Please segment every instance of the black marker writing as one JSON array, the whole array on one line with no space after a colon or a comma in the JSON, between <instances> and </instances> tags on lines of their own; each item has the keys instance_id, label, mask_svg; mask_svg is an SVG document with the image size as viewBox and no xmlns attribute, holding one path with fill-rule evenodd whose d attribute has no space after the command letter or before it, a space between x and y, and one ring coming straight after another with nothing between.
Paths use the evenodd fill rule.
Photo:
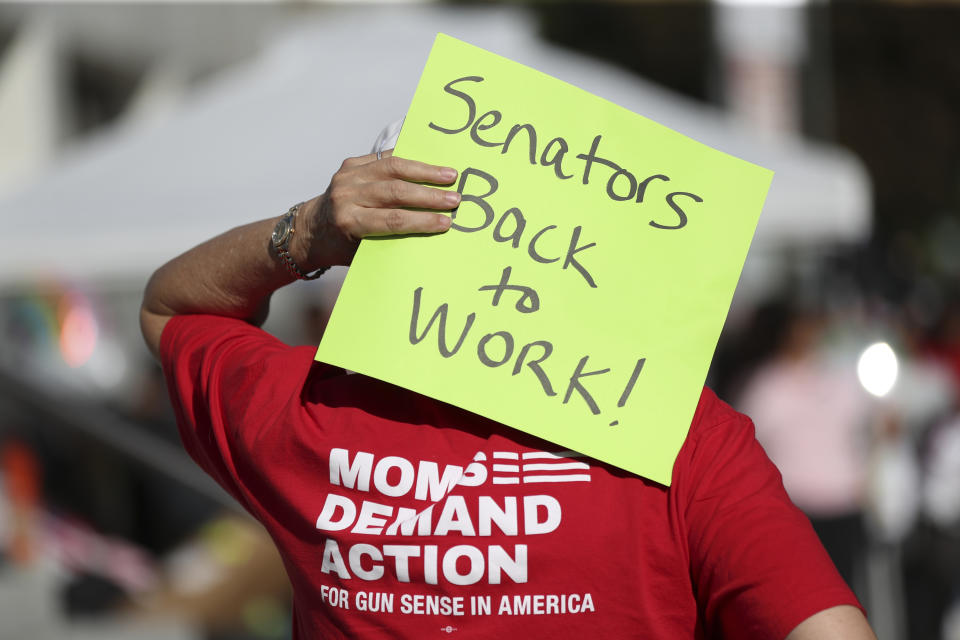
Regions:
<instances>
[{"instance_id":1,"label":"black marker writing","mask_svg":"<svg viewBox=\"0 0 960 640\"><path fill-rule=\"evenodd\" d=\"M499 190L499 182L492 174L470 166L462 171L456 189L461 195L461 205L451 214L452 220L451 229L467 233L481 231L493 224L496 214L489 200ZM541 263L552 263L564 258L561 268L565 270L571 267L581 275L590 287L597 288L595 279L577 254L596 246L597 242L581 243L582 227L578 225L572 230L565 254L556 256L557 249L548 252L541 248L541 242L547 242L545 235L559 228L555 225L548 225L534 232L527 246L527 253L535 261ZM494 242L508 244L513 248L519 248L528 230L526 218L518 207L509 207L500 217L493 229Z\"/></svg>"},{"instance_id":2,"label":"black marker writing","mask_svg":"<svg viewBox=\"0 0 960 640\"><path fill-rule=\"evenodd\" d=\"M594 415L599 414L600 410L592 396L580 381L581 378L608 373L611 369L607 368L600 370L590 371L584 372L584 368L590 356L583 356L578 363L576 369L569 379L569 383L562 403L566 404L570 399L574 390L576 390L588 405L591 411Z\"/></svg>"},{"instance_id":3,"label":"black marker writing","mask_svg":"<svg viewBox=\"0 0 960 640\"><path fill-rule=\"evenodd\" d=\"M417 320L419 316L422 287L418 287L414 293L413 310L409 330L409 340L411 344L417 344L426 337L434 323L439 317L438 330L438 349L444 358L448 358L457 353L465 339L475 319L476 314L472 313L468 316L459 338L452 349L448 348L446 342L446 322L448 305L445 303L439 306L431 317L421 335L417 336Z\"/></svg>"},{"instance_id":4,"label":"black marker writing","mask_svg":"<svg viewBox=\"0 0 960 640\"><path fill-rule=\"evenodd\" d=\"M525 142L526 157L530 164L553 168L555 176L561 180L572 179L575 175L564 170L564 161L571 147L564 137L557 136L549 140L538 157L538 133L533 123L518 123L512 125L503 139L498 139L492 132L502 125L503 113L495 108L478 115L477 103L466 89L469 85L485 82L482 76L465 76L448 82L443 88L444 92L458 99L466 108L466 119L460 124L453 126L443 126L431 121L427 124L429 128L447 135L454 135L469 131L470 138L477 145L484 148L500 148L500 155L505 155L514 143L522 138ZM627 168L600 153L602 135L598 134L593 138L589 151L577 154L575 159L582 161L581 180L582 185L590 185L595 165L606 167L604 193L613 202L632 201L636 204L643 204L650 184L658 181L667 182L671 180L665 173L655 173L641 179ZM675 230L683 228L688 222L687 212L675 201L678 196L685 196L697 203L702 203L704 198L694 193L683 191L674 191L663 196L663 201L678 217L676 224L667 224L651 219L648 224L656 229ZM518 141L517 148L525 148Z\"/></svg>"},{"instance_id":5,"label":"black marker writing","mask_svg":"<svg viewBox=\"0 0 960 640\"><path fill-rule=\"evenodd\" d=\"M516 291L522 294L516 303L515 309L522 313L531 313L539 310L540 306L539 297L535 290L531 287L520 285L511 285L509 282L512 268L508 266L503 269L499 283L495 285L486 285L479 288L478 291L494 291L492 306L498 306L502 294L506 291Z\"/></svg>"}]
</instances>

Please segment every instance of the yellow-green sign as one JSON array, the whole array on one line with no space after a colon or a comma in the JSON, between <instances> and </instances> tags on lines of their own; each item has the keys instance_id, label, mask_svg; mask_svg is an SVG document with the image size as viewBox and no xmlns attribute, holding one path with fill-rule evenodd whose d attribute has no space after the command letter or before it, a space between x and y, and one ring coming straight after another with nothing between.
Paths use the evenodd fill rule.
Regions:
<instances>
[{"instance_id":1,"label":"yellow-green sign","mask_svg":"<svg viewBox=\"0 0 960 640\"><path fill-rule=\"evenodd\" d=\"M687 432L773 173L716 150L582 90L517 63L442 34L437 37L405 121L395 154L458 169L462 202L447 233L433 236L366 239L360 246L317 354L317 359L372 376L461 407L669 486L673 464Z\"/></svg>"}]
</instances>

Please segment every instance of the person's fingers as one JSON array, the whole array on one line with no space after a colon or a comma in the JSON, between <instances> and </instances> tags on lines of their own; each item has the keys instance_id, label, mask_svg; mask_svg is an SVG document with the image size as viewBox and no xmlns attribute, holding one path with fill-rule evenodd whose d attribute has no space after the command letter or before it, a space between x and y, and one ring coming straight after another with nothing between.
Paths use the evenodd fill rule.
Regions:
<instances>
[{"instance_id":1,"label":"person's fingers","mask_svg":"<svg viewBox=\"0 0 960 640\"><path fill-rule=\"evenodd\" d=\"M370 209L363 218L357 221L358 227L355 231L355 237L393 235L417 233L437 233L447 231L450 227L451 221L450 217L443 214L421 211L412 211L404 209L384 209L374 210Z\"/></svg>"},{"instance_id":2,"label":"person's fingers","mask_svg":"<svg viewBox=\"0 0 960 640\"><path fill-rule=\"evenodd\" d=\"M449 167L443 167L394 156L393 149L381 152L379 160L375 153L346 159L341 168L332 178L324 199L326 219L347 238L354 240L370 235L388 235L418 233L436 233L446 231L450 226L450 217L424 210L451 210L460 205L460 193L428 186L450 184L457 178L457 171Z\"/></svg>"},{"instance_id":3,"label":"person's fingers","mask_svg":"<svg viewBox=\"0 0 960 640\"><path fill-rule=\"evenodd\" d=\"M374 208L398 208L405 207L444 210L454 209L460 202L460 194L455 191L448 191L397 179L392 179L370 183L364 187L357 203L362 206Z\"/></svg>"},{"instance_id":4,"label":"person's fingers","mask_svg":"<svg viewBox=\"0 0 960 640\"><path fill-rule=\"evenodd\" d=\"M343 163L341 169L351 173L356 169L361 169L365 172L375 171L378 178L394 178L409 181L436 184L451 184L456 178L457 172L454 168L435 165L393 156L393 149L388 149L381 152L380 159L375 152L361 156L347 158Z\"/></svg>"},{"instance_id":5,"label":"person's fingers","mask_svg":"<svg viewBox=\"0 0 960 640\"><path fill-rule=\"evenodd\" d=\"M389 149L387 150L382 150L380 158L376 157L378 153L374 152L359 156L346 158L343 162L341 166L342 169L351 169L374 163L381 159L387 158L393 156L393 149Z\"/></svg>"},{"instance_id":6,"label":"person's fingers","mask_svg":"<svg viewBox=\"0 0 960 640\"><path fill-rule=\"evenodd\" d=\"M384 154L380 160L370 164L370 170L376 171L378 178L390 178L408 181L435 184L450 184L457 178L457 171L453 168L434 165L392 155L388 156Z\"/></svg>"}]
</instances>

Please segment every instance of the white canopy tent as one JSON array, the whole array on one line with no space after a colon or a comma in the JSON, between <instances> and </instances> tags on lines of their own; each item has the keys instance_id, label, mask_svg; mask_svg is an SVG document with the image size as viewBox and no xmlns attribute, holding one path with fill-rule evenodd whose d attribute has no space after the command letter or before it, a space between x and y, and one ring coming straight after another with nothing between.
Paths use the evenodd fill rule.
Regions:
<instances>
[{"instance_id":1,"label":"white canopy tent","mask_svg":"<svg viewBox=\"0 0 960 640\"><path fill-rule=\"evenodd\" d=\"M0 218L6 231L0 238L0 288L49 275L83 281L120 280L138 287L157 265L201 240L243 222L282 213L291 203L322 191L343 157L367 152L380 127L404 114L437 31L448 33L563 79L715 147L777 171L755 239L754 251L791 244L858 240L870 230L869 181L860 162L842 150L797 139L761 140L715 109L687 100L611 66L544 43L536 37L533 18L517 8L440 8L433 6L336 9L280 35L258 59L217 76L192 95L178 112L160 122L116 128L74 149L40 180L0 202Z\"/></svg>"}]
</instances>

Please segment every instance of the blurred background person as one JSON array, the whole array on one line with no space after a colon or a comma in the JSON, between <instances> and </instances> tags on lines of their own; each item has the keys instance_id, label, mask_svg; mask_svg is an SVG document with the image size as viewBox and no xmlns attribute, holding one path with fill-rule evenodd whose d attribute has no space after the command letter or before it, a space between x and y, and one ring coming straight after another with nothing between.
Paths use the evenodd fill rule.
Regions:
<instances>
[{"instance_id":1,"label":"blurred background person","mask_svg":"<svg viewBox=\"0 0 960 640\"><path fill-rule=\"evenodd\" d=\"M754 420L758 439L781 472L785 488L793 501L806 513L844 579L863 596L863 562L866 543L863 514L869 440L869 406L853 369L834 365L821 352L825 323L821 314L808 310L798 310L789 315L779 344L769 360L757 368L736 405Z\"/></svg>"}]
</instances>

